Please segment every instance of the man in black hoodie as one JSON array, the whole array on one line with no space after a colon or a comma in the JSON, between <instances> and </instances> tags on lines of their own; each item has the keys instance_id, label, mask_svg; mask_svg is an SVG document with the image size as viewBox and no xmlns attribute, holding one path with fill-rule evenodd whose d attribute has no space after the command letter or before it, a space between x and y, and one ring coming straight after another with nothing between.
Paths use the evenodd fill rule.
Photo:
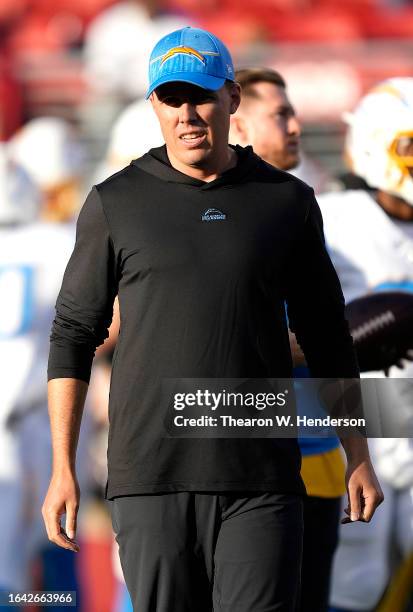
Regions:
<instances>
[{"instance_id":1,"label":"man in black hoodie","mask_svg":"<svg viewBox=\"0 0 413 612\"><path fill-rule=\"evenodd\" d=\"M50 540L68 549L79 550L74 538L79 495L74 468L76 444L94 350L106 337L115 296L119 296L121 324L111 381L107 498L112 500L112 517L126 581L136 610L164 612L294 610L298 595L302 537L300 455L296 439L193 437L170 436L165 426L169 409L163 405L162 384L165 379L225 378L291 378L292 368L284 304L314 377L358 377L358 370L343 310L343 298L337 278L324 246L321 218L312 190L299 180L268 165L247 148L228 146L229 119L241 100L230 56L223 43L210 33L187 27L161 39L151 54L149 97L162 129L166 145L153 150L92 190L79 216L76 246L65 273L52 332L49 371L50 416L54 448L53 474L43 511ZM349 495L352 513L362 520L369 520L382 497L363 439L346 442L350 466ZM60 525L60 516L66 511L66 531Z\"/></svg>"}]
</instances>

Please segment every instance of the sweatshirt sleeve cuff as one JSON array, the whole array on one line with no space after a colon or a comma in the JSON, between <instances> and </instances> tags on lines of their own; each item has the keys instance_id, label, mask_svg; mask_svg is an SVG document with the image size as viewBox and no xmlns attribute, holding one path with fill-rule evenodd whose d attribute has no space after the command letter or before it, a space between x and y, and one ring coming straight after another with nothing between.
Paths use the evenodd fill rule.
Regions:
<instances>
[{"instance_id":1,"label":"sweatshirt sleeve cuff","mask_svg":"<svg viewBox=\"0 0 413 612\"><path fill-rule=\"evenodd\" d=\"M48 381L55 378L70 378L79 379L89 383L94 352L91 348L84 345L68 345L60 346L52 342L50 348L48 371Z\"/></svg>"}]
</instances>

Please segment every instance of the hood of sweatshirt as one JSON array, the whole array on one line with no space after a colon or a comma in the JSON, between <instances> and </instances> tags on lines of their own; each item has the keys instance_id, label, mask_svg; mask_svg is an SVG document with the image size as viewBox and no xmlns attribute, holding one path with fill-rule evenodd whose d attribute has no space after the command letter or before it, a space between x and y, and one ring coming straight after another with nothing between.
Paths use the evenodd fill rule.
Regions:
<instances>
[{"instance_id":1,"label":"hood of sweatshirt","mask_svg":"<svg viewBox=\"0 0 413 612\"><path fill-rule=\"evenodd\" d=\"M167 154L166 145L152 149L147 153L131 163L144 171L155 176L164 181L174 183L178 183L195 187L202 190L210 190L218 187L235 185L247 180L249 175L253 172L262 160L253 151L252 147L248 146L244 148L238 145L234 146L230 145L236 152L238 161L236 165L223 173L213 181L207 182L189 176L175 169L171 164Z\"/></svg>"}]
</instances>

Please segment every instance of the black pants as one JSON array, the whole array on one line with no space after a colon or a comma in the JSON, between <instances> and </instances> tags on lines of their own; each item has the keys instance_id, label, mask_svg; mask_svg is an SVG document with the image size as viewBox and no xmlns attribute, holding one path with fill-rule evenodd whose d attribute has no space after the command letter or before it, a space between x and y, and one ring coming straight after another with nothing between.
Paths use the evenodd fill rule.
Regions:
<instances>
[{"instance_id":1,"label":"black pants","mask_svg":"<svg viewBox=\"0 0 413 612\"><path fill-rule=\"evenodd\" d=\"M112 520L120 552L120 558L127 586L136 612L284 612L295 612L299 595L302 546L302 500L299 496L268 493L250 495L240 494L222 495L180 492L167 494L118 497L112 503Z\"/></svg>"},{"instance_id":2,"label":"black pants","mask_svg":"<svg viewBox=\"0 0 413 612\"><path fill-rule=\"evenodd\" d=\"M333 498L305 497L304 502L304 536L302 570L301 612L327 612L328 606L330 582L333 559L338 540L338 530L341 502L341 498Z\"/></svg>"}]
</instances>

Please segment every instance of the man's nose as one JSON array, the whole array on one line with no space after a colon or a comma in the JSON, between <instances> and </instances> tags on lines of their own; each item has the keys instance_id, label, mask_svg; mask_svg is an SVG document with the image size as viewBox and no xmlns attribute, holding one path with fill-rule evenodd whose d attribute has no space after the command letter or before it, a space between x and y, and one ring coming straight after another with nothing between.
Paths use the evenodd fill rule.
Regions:
<instances>
[{"instance_id":1,"label":"man's nose","mask_svg":"<svg viewBox=\"0 0 413 612\"><path fill-rule=\"evenodd\" d=\"M190 102L183 102L179 109L179 119L180 123L189 123L197 119L197 114L195 105Z\"/></svg>"},{"instance_id":2,"label":"man's nose","mask_svg":"<svg viewBox=\"0 0 413 612\"><path fill-rule=\"evenodd\" d=\"M289 118L288 126L288 130L290 134L293 134L299 136L301 135L301 126L299 121L296 115L294 115Z\"/></svg>"}]
</instances>

